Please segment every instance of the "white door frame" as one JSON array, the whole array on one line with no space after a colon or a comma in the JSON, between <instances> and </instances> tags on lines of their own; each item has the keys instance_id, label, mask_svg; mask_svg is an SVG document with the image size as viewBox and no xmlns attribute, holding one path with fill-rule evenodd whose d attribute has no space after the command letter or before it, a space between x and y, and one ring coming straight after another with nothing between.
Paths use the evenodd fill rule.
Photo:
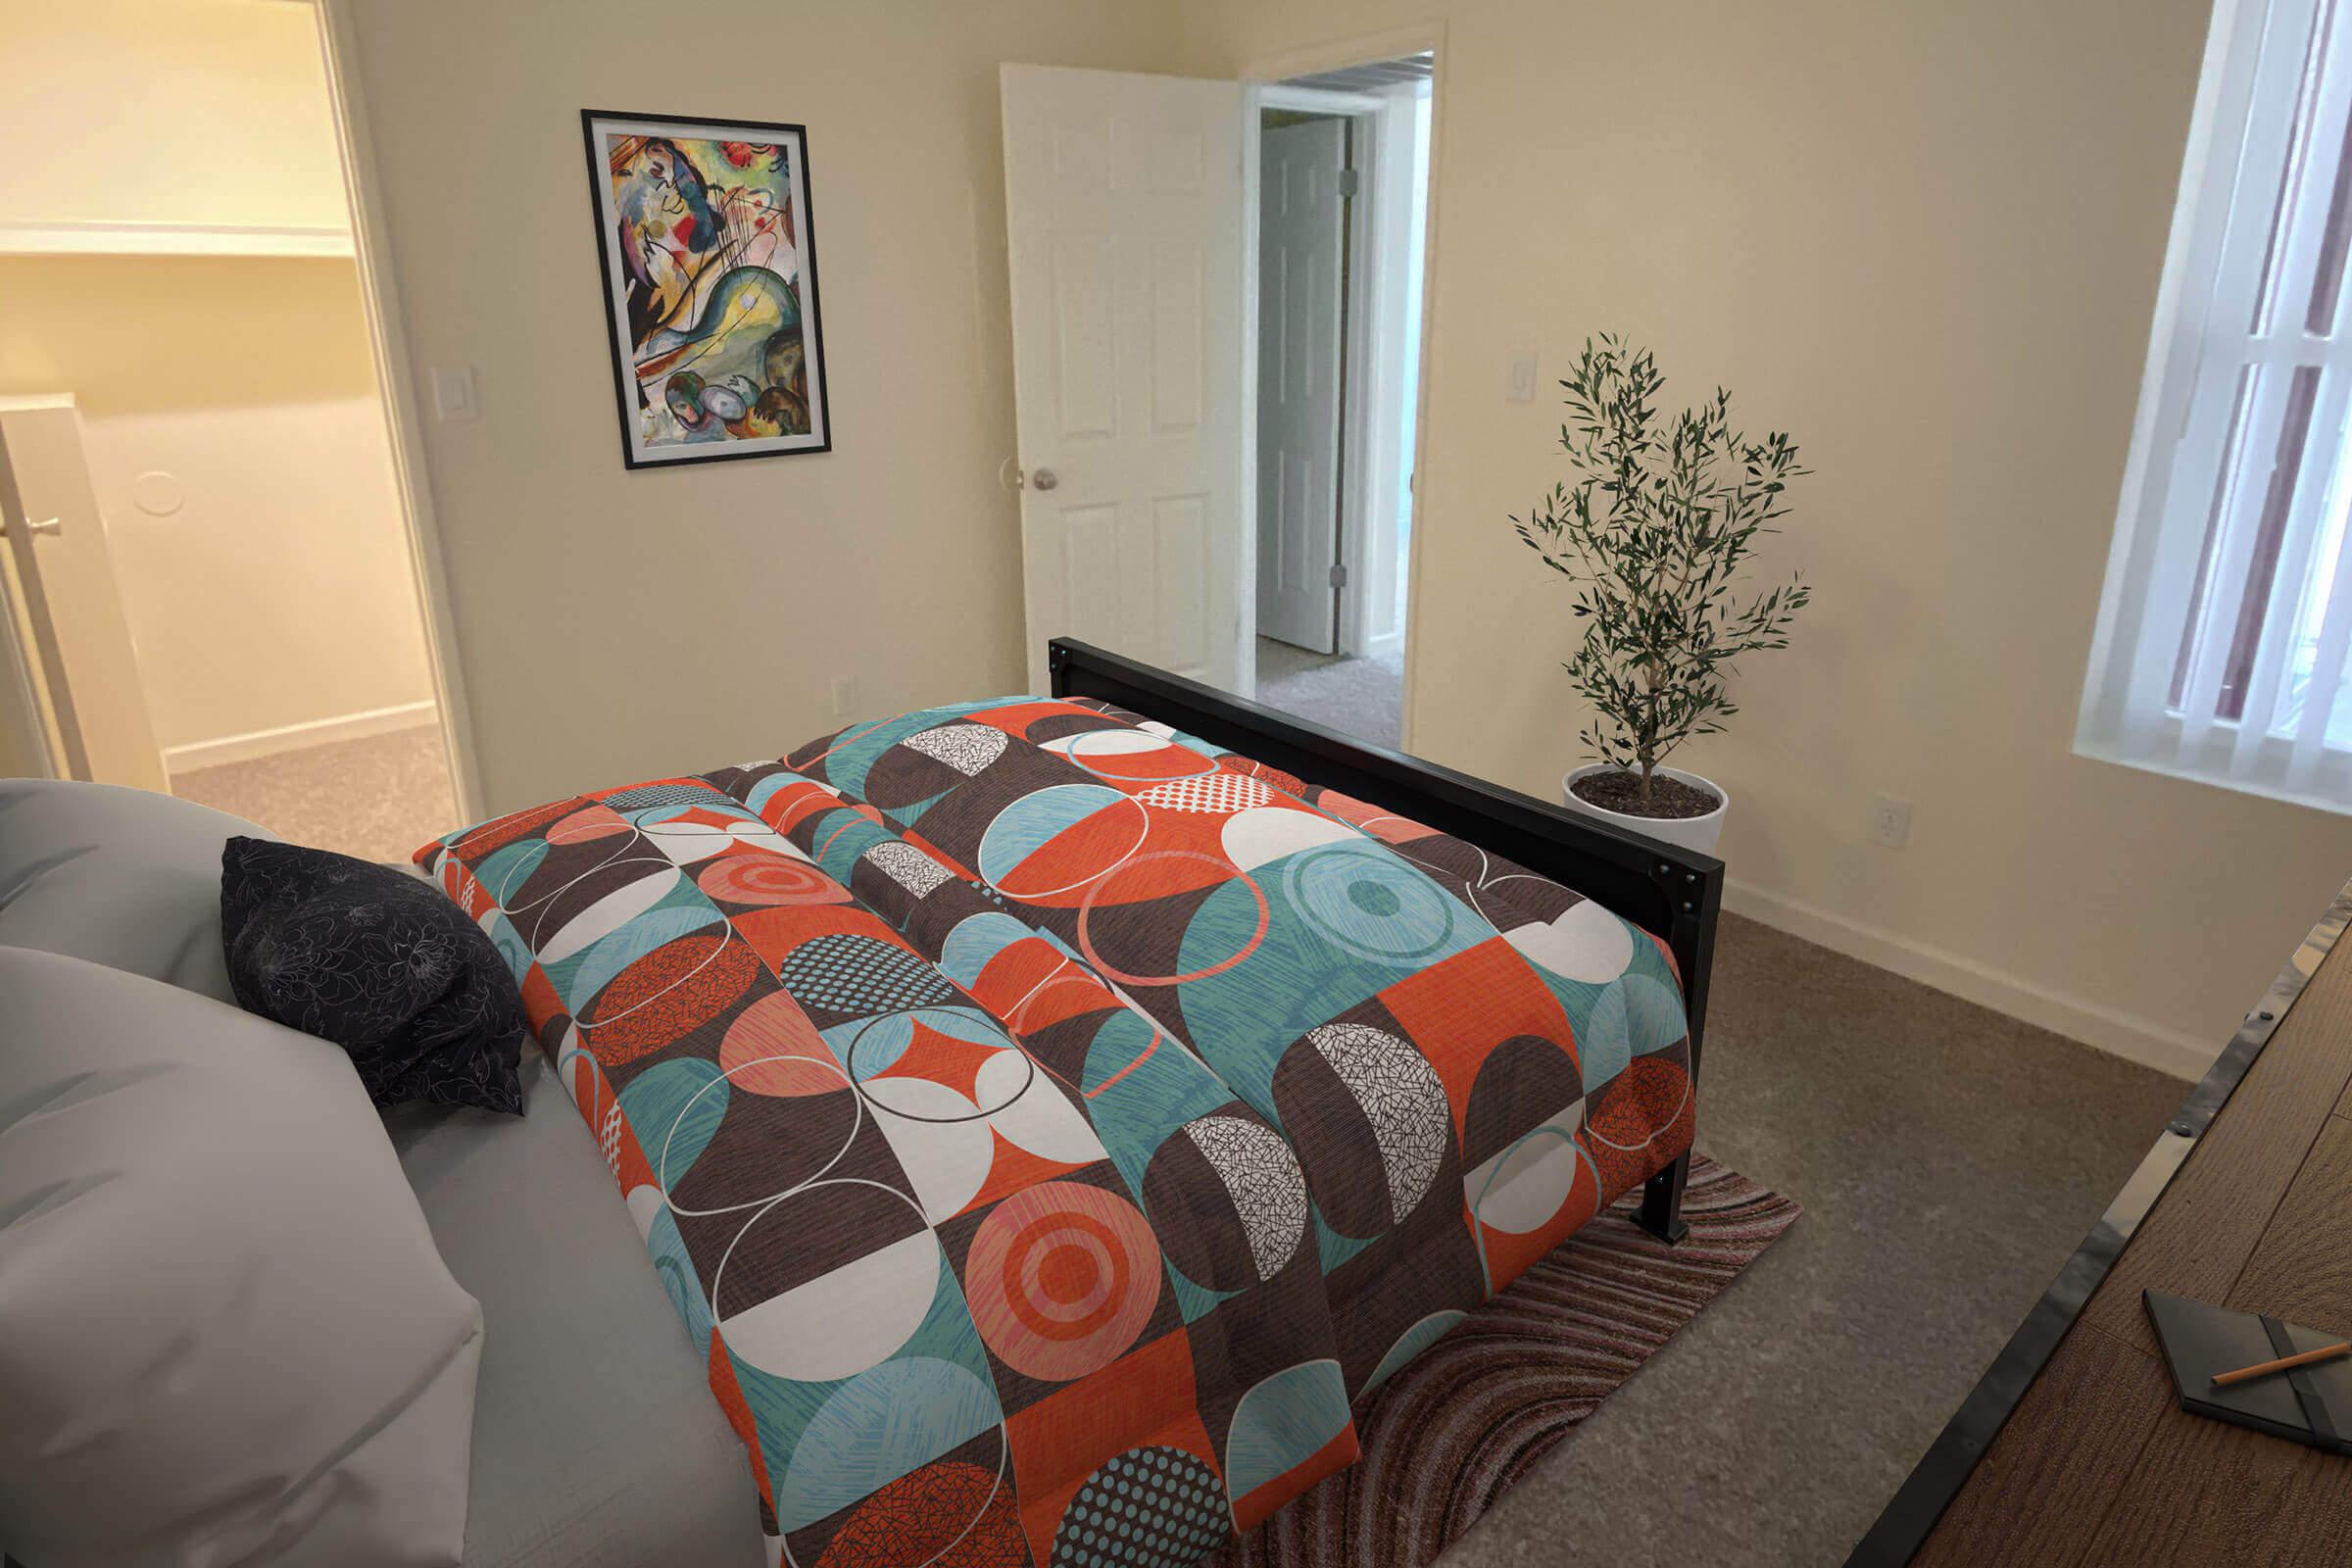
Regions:
<instances>
[{"instance_id":1,"label":"white door frame","mask_svg":"<svg viewBox=\"0 0 2352 1568\"><path fill-rule=\"evenodd\" d=\"M1241 72L1246 91L1250 155L1245 159L1245 254L1254 282L1258 255L1256 133L1262 107L1281 107L1275 96L1299 91L1283 85L1288 79L1432 52L1432 109L1428 151L1431 173L1426 198L1419 366L1412 461L1414 514L1408 547L1404 659L1398 750L1409 752L1413 735L1421 608L1421 564L1428 528L1422 498L1428 494L1429 389L1433 381L1437 341L1434 331L1438 246L1439 175L1446 64L1444 22L1430 21L1344 40L1293 49L1252 62ZM1342 594L1341 651L1361 652L1365 527L1351 508L1369 497L1364 483L1343 481L1351 500L1349 515L1343 519L1342 550L1350 592ZM1245 605L1255 604L1254 440L1246 441L1244 494L1249 514ZM1254 366L1257 329L1255 288L1245 289L1245 363ZM1246 391L1245 431L1255 430L1255 388L1252 374ZM1244 695L1254 695L1254 641L1246 648ZM1332 94L1336 97L1359 97L1376 112L1384 100L1372 95ZM1350 381L1366 361L1351 350ZM1360 442L1364 421L1352 419L1349 439ZM1375 112L1369 122L1376 143L1383 118ZM1368 217L1370 202L1357 203L1358 221ZM1376 183L1368 166L1358 189ZM1362 467L1363 453L1352 454L1356 470ZM1343 471L1356 479L1344 455ZM1368 314L1357 311L1350 329ZM1374 248L1358 244L1358 256ZM1350 384L1351 401L1361 391Z\"/></svg>"},{"instance_id":2,"label":"white door frame","mask_svg":"<svg viewBox=\"0 0 2352 1568\"><path fill-rule=\"evenodd\" d=\"M422 435L422 407L406 338L405 318L394 272L349 0L308 0L318 15L321 46L348 199L364 312L385 417L399 509L403 518L452 787L461 826L488 815L474 756L469 705L466 698L438 525L427 475Z\"/></svg>"}]
</instances>

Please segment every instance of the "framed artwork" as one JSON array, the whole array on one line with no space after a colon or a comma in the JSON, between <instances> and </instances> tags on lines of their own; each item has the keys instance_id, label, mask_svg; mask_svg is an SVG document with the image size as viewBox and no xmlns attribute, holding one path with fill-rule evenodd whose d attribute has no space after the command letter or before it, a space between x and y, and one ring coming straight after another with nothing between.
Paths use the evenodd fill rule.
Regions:
<instances>
[{"instance_id":1,"label":"framed artwork","mask_svg":"<svg viewBox=\"0 0 2352 1568\"><path fill-rule=\"evenodd\" d=\"M801 125L582 111L625 463L631 468L705 461L828 451L830 443L805 131Z\"/></svg>"}]
</instances>

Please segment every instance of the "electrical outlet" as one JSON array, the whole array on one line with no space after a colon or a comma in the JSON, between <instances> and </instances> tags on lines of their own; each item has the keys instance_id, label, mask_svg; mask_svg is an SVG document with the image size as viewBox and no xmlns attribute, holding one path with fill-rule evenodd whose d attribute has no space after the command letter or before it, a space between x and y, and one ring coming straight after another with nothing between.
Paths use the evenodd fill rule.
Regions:
<instances>
[{"instance_id":1,"label":"electrical outlet","mask_svg":"<svg viewBox=\"0 0 2352 1568\"><path fill-rule=\"evenodd\" d=\"M832 712L834 717L845 718L852 716L857 705L857 685L855 676L843 675L834 678L831 684Z\"/></svg>"},{"instance_id":2,"label":"electrical outlet","mask_svg":"<svg viewBox=\"0 0 2352 1568\"><path fill-rule=\"evenodd\" d=\"M1506 384L1506 397L1509 402L1522 403L1535 401L1538 388L1538 356L1534 349L1525 349L1516 353L1509 364Z\"/></svg>"},{"instance_id":3,"label":"electrical outlet","mask_svg":"<svg viewBox=\"0 0 2352 1568\"><path fill-rule=\"evenodd\" d=\"M479 419L481 411L475 370L469 366L435 368L430 375L436 417L443 422L463 422Z\"/></svg>"},{"instance_id":4,"label":"electrical outlet","mask_svg":"<svg viewBox=\"0 0 2352 1568\"><path fill-rule=\"evenodd\" d=\"M1884 795L1874 797L1869 815L1870 833L1873 842L1883 847L1899 850L1907 845L1911 824L1912 806L1910 802Z\"/></svg>"}]
</instances>

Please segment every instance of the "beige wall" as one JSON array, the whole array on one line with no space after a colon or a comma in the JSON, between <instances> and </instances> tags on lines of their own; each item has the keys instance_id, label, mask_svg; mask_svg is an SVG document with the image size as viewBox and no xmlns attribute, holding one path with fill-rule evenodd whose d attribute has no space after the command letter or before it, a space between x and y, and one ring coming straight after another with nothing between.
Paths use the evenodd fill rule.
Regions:
<instances>
[{"instance_id":1,"label":"beige wall","mask_svg":"<svg viewBox=\"0 0 2352 1568\"><path fill-rule=\"evenodd\" d=\"M333 227L347 222L341 169L316 21L307 6L270 0L0 0L9 86L0 96L0 131L13 151L0 186L0 395L72 392L85 415L85 447L157 740L181 767L222 758L220 742L275 731L296 744L387 710L409 722L429 720L432 683L354 264L347 258L214 255L7 255L25 225L97 222ZM178 512L153 516L133 503L140 474L171 473L185 497Z\"/></svg>"},{"instance_id":2,"label":"beige wall","mask_svg":"<svg viewBox=\"0 0 2352 1568\"><path fill-rule=\"evenodd\" d=\"M375 388L355 266L350 260L200 256L0 256L0 396L71 390L91 418L206 406L225 409L329 398L373 397Z\"/></svg>"},{"instance_id":3,"label":"beige wall","mask_svg":"<svg viewBox=\"0 0 2352 1568\"><path fill-rule=\"evenodd\" d=\"M1522 0L1186 0L1180 4L698 5L694 72L659 67L626 8L461 4L446 0L353 0L354 31L415 363L478 367L486 416L424 435L489 806L501 809L599 782L764 755L830 724L829 680L855 674L862 713L1011 687L1021 681L1016 511L993 475L1012 447L996 70L1005 60L1227 74L1278 52L1441 16L1448 30L1439 130L1434 323L1413 674L1418 750L1543 794L1576 757L1565 603L1504 522L1557 474L1553 410L1502 401L1510 353L1536 346L1549 379L1587 331L1614 327L1652 343L1683 393L1730 384L1749 421L1792 430L1818 471L1770 565L1803 565L1818 592L1794 649L1747 670L1737 728L1681 759L1724 780L1737 801L1725 849L1743 906L2092 1039L2182 1064L2226 1031L2352 865L2352 821L2077 760L2069 747L2204 25L2200 0L1917 6L1876 0L1661 8ZM577 122L581 106L803 121L808 124L837 452L635 474L620 469ZM1867 843L1866 808L1881 790L1915 803L1912 846L1896 854Z\"/></svg>"},{"instance_id":4,"label":"beige wall","mask_svg":"<svg viewBox=\"0 0 2352 1568\"><path fill-rule=\"evenodd\" d=\"M6 176L0 179L0 222L124 221L339 227L346 220L337 147L321 78L316 26L307 5L269 0L0 0L0 57L6 64L5 90L0 90L0 143L9 149Z\"/></svg>"},{"instance_id":5,"label":"beige wall","mask_svg":"<svg viewBox=\"0 0 2352 1568\"><path fill-rule=\"evenodd\" d=\"M486 803L494 810L630 778L770 756L833 725L829 681L854 675L858 714L1022 687L1018 514L995 473L1013 446L997 66L1004 61L1162 69L1174 52L1174 15L1160 7L1063 0L775 6L762 0L704 0L651 32L635 7L507 3L490 18L475 0L354 0L354 36L414 364L477 368L484 416L476 422L425 426L425 448ZM806 123L835 451L630 472L622 468L578 112L586 107Z\"/></svg>"},{"instance_id":6,"label":"beige wall","mask_svg":"<svg viewBox=\"0 0 2352 1568\"><path fill-rule=\"evenodd\" d=\"M1676 760L1723 780L1735 800L1723 851L1744 906L2114 1046L2211 1052L2352 869L2352 820L2078 759L2070 747L2207 15L2203 0L2020 0L1957 6L1839 0L1643 6L1515 0L1199 0L1187 8L1193 69L1226 74L1282 52L1442 15L1446 28L1440 118L1429 439L1422 475L1411 691L1417 751L1541 794L1577 759L1573 694L1556 664L1574 640L1564 596L1504 523L1557 476L1556 409L1503 401L1506 359L1537 347L1547 388L1587 331L1619 329L1652 345L1682 397L1728 384L1748 422L1792 431L1815 469L1768 566L1802 566L1817 591L1791 651L1751 662L1731 735L1694 742ZM1911 847L1896 854L1868 843L1865 812L1880 790L1915 803Z\"/></svg>"},{"instance_id":7,"label":"beige wall","mask_svg":"<svg viewBox=\"0 0 2352 1568\"><path fill-rule=\"evenodd\" d=\"M177 769L235 755L218 742L289 729L279 742L301 744L357 715L399 710L390 722L428 722L432 681L352 264L349 260L187 256L0 256L0 395L74 392L84 414L84 446L158 742ZM177 512L153 516L135 502L140 474L171 473L184 498Z\"/></svg>"}]
</instances>

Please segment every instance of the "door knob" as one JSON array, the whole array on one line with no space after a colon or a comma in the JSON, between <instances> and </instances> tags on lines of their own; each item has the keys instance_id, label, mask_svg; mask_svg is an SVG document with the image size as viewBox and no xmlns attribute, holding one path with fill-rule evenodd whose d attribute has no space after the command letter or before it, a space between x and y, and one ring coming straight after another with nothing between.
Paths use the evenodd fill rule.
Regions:
<instances>
[{"instance_id":1,"label":"door knob","mask_svg":"<svg viewBox=\"0 0 2352 1568\"><path fill-rule=\"evenodd\" d=\"M1030 481L1032 487L1039 491L1051 491L1057 487L1058 479L1053 468L1041 467L1033 471Z\"/></svg>"},{"instance_id":2,"label":"door knob","mask_svg":"<svg viewBox=\"0 0 2352 1568\"><path fill-rule=\"evenodd\" d=\"M57 517L42 519L26 519L26 529L28 534L58 534L62 532L62 519ZM0 523L0 537L5 537L7 531L4 523Z\"/></svg>"}]
</instances>

